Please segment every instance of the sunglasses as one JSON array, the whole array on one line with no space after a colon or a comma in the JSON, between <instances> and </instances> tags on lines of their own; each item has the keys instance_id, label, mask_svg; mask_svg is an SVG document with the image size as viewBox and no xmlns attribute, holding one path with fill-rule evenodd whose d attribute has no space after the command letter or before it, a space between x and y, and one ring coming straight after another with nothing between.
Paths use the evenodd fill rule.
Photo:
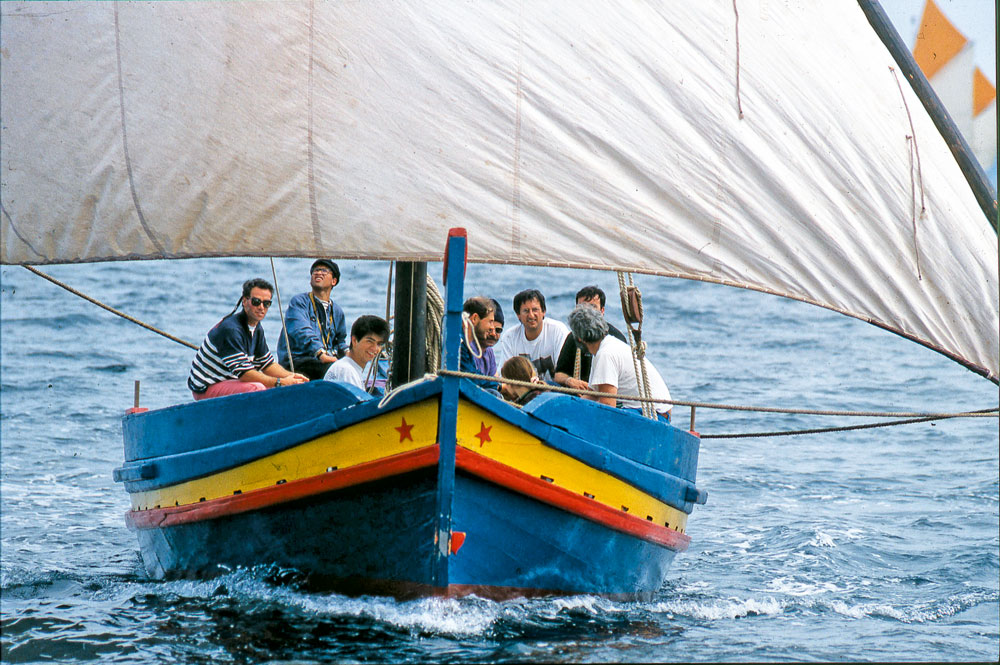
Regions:
<instances>
[{"instance_id":1,"label":"sunglasses","mask_svg":"<svg viewBox=\"0 0 1000 665\"><path fill-rule=\"evenodd\" d=\"M253 297L249 299L253 307L257 307L262 305L266 308L269 308L272 304L272 300L263 300L257 297Z\"/></svg>"},{"instance_id":2,"label":"sunglasses","mask_svg":"<svg viewBox=\"0 0 1000 665\"><path fill-rule=\"evenodd\" d=\"M329 269L320 267L320 268L313 269L312 274L318 274L316 273L325 274L332 274L332 271Z\"/></svg>"}]
</instances>

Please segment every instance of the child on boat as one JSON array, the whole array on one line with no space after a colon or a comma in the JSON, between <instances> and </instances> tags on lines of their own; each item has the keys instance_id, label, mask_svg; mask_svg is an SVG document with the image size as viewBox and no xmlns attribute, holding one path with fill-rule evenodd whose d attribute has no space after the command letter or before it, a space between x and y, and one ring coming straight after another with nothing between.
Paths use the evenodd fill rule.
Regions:
<instances>
[{"instance_id":1,"label":"child on boat","mask_svg":"<svg viewBox=\"0 0 1000 665\"><path fill-rule=\"evenodd\" d=\"M530 360L523 356L514 356L505 362L500 373L503 378L539 384L542 383L538 376L534 366ZM520 406L524 406L543 391L538 388L534 388L501 382L500 391L506 399Z\"/></svg>"}]
</instances>

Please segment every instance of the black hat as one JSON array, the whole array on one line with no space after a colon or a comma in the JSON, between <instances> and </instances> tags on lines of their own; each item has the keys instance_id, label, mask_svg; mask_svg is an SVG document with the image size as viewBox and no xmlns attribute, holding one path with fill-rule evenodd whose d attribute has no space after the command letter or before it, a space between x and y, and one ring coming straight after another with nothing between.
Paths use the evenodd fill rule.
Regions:
<instances>
[{"instance_id":1,"label":"black hat","mask_svg":"<svg viewBox=\"0 0 1000 665\"><path fill-rule=\"evenodd\" d=\"M328 259L321 258L314 261L310 269L310 274L318 266L324 266L330 269L334 278L336 278L339 282L340 276L340 270L336 263Z\"/></svg>"},{"instance_id":2,"label":"black hat","mask_svg":"<svg viewBox=\"0 0 1000 665\"><path fill-rule=\"evenodd\" d=\"M501 325L504 325L504 316L499 302L495 299L490 298L493 303L495 308L494 315L494 320Z\"/></svg>"}]
</instances>

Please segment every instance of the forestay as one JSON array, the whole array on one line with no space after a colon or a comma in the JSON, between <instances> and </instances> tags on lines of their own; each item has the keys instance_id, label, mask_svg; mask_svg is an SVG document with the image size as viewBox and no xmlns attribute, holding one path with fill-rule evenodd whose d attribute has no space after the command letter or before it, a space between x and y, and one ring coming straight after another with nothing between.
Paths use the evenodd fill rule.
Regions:
<instances>
[{"instance_id":1,"label":"forestay","mask_svg":"<svg viewBox=\"0 0 1000 665\"><path fill-rule=\"evenodd\" d=\"M359 2L2 3L2 263L36 264L145 258L239 255L329 256L380 259L440 259L444 228L467 227L472 261L625 269L736 285L815 303L902 333L994 379L998 372L998 240L941 136L854 0L796 3L757 0L663 3L565 0L547 2L373 0Z\"/></svg>"}]
</instances>

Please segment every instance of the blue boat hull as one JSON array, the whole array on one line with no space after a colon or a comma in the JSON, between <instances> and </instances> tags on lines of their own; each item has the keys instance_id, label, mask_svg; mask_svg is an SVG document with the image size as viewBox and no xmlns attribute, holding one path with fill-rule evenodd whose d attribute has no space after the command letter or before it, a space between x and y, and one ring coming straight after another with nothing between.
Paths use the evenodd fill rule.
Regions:
<instances>
[{"instance_id":1,"label":"blue boat hull","mask_svg":"<svg viewBox=\"0 0 1000 665\"><path fill-rule=\"evenodd\" d=\"M127 463L115 472L133 498L126 522L136 531L147 572L157 578L208 576L237 568L272 564L302 572L310 585L352 593L477 595L496 598L545 594L591 593L624 598L648 598L665 583L673 557L687 547L686 518L694 503L705 499L694 485L698 438L666 424L567 396L543 395L522 411L462 380L449 408L444 380L438 379L401 392L386 406L329 381L127 415L125 425ZM275 428L261 433L256 425L240 430L241 414L253 412L259 424L273 409ZM440 441L441 419L454 416L454 439ZM600 422L605 436L585 437Z\"/></svg>"}]
</instances>

